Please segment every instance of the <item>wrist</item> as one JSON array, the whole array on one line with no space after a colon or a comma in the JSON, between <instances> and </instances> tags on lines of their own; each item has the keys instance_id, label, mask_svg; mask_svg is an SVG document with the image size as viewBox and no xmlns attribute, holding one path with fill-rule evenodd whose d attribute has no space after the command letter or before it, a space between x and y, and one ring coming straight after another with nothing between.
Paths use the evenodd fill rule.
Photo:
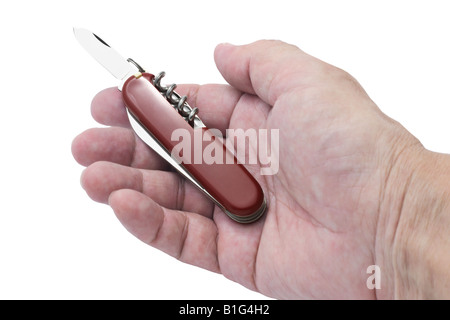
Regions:
<instances>
[{"instance_id":1,"label":"wrist","mask_svg":"<svg viewBox=\"0 0 450 320\"><path fill-rule=\"evenodd\" d=\"M416 144L399 154L392 168L387 181L380 213L377 236L381 236L377 246L377 254L386 270L386 283L389 287L384 298L413 299L430 299L449 298L450 290L450 164L450 156L427 151L420 145Z\"/></svg>"}]
</instances>

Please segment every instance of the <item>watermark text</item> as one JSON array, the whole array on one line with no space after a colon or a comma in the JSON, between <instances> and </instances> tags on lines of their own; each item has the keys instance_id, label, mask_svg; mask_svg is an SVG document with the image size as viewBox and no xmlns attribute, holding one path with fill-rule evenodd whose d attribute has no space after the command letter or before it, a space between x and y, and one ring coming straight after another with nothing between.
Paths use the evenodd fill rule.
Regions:
<instances>
[{"instance_id":1,"label":"watermark text","mask_svg":"<svg viewBox=\"0 0 450 320\"><path fill-rule=\"evenodd\" d=\"M260 165L260 175L275 175L279 169L279 129L248 129L244 131L243 129L226 129L226 135L227 139L224 139L221 131L216 129L195 129L193 132L185 129L180 128L173 131L171 136L171 140L178 143L174 146L171 152L171 156L179 162L186 164L230 164L237 163L253 165Z\"/></svg>"}]
</instances>

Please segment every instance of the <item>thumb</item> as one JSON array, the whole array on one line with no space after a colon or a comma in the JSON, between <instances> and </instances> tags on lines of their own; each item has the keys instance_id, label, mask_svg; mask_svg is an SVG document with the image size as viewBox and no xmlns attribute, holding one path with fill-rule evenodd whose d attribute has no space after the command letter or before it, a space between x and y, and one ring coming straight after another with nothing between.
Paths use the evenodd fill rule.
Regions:
<instances>
[{"instance_id":1,"label":"thumb","mask_svg":"<svg viewBox=\"0 0 450 320\"><path fill-rule=\"evenodd\" d=\"M244 92L257 95L264 101L272 106L280 95L296 86L304 85L309 79L308 74L311 74L312 67L321 61L310 56L295 46L280 41L268 40L262 40L247 45L237 46L225 43L217 46L214 55L216 66L226 81L234 87Z\"/></svg>"}]
</instances>

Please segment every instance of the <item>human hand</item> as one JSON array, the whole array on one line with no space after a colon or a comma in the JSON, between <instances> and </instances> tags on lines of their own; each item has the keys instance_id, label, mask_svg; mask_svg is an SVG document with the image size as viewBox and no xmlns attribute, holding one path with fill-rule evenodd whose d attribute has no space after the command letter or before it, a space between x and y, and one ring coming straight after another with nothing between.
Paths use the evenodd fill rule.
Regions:
<instances>
[{"instance_id":1,"label":"human hand","mask_svg":"<svg viewBox=\"0 0 450 320\"><path fill-rule=\"evenodd\" d=\"M192 185L187 183L134 135L129 125L120 93L117 89L107 89L96 96L92 104L93 118L110 128L90 129L76 138L72 144L73 155L78 162L89 167L82 173L82 184L91 199L109 204L123 225L139 239L185 262L216 272L251 289L274 298L389 298L395 295L396 270L388 256L396 256L393 246L396 218L400 213L384 202L393 200L385 192L396 188L390 177L403 163L405 153L422 151L420 143L401 126L383 114L354 79L345 72L308 55L297 48L278 41L262 41L244 46L219 45L215 53L216 66L230 85L179 85L177 92L188 95L189 105L200 108L200 116L208 127L223 130L231 128L279 129L279 172L270 176L259 176L259 165L246 166L260 183L266 195L269 207L265 216L255 224L241 225L231 220ZM385 280L381 290L368 290L366 269L371 265L380 265ZM398 194L402 194L400 183Z\"/></svg>"}]
</instances>

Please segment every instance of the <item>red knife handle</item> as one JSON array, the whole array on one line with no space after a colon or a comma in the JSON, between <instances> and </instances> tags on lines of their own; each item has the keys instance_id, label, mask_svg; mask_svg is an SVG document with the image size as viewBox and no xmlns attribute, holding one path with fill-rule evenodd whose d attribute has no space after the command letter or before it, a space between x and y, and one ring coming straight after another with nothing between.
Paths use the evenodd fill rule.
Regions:
<instances>
[{"instance_id":1,"label":"red knife handle","mask_svg":"<svg viewBox=\"0 0 450 320\"><path fill-rule=\"evenodd\" d=\"M172 133L177 129L183 129L190 136L191 152L180 153L178 161L182 160L181 164L198 183L209 193L231 218L239 222L251 222L259 218L264 211L266 206L264 194L259 184L243 165L238 163L234 156L219 139L215 138L206 128L193 129L182 117L178 112L162 95L152 84L154 76L148 73L133 75L125 82L122 89L123 99L129 110L171 155L173 149L180 141L172 141ZM207 135L213 141L202 141L201 149L201 156L207 147L212 148L223 148L223 162L209 164L202 160L199 164L194 158L195 146L197 130L203 130L202 134ZM232 163L226 160L233 159Z\"/></svg>"}]
</instances>

